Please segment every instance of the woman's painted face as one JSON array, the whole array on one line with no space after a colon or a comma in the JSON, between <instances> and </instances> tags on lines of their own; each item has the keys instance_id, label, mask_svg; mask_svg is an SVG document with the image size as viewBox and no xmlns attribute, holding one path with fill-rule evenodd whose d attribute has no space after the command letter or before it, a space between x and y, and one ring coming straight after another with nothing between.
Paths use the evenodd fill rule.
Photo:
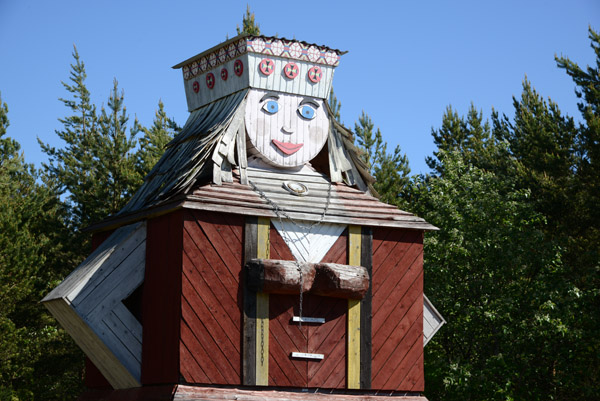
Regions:
<instances>
[{"instance_id":1,"label":"woman's painted face","mask_svg":"<svg viewBox=\"0 0 600 401\"><path fill-rule=\"evenodd\" d=\"M249 149L251 153L258 153L266 162L281 167L294 167L303 165L315 157L320 151L327 140L329 123L323 100L316 98L259 90L250 90L248 97L245 118L245 122L249 139L254 149Z\"/></svg>"}]
</instances>

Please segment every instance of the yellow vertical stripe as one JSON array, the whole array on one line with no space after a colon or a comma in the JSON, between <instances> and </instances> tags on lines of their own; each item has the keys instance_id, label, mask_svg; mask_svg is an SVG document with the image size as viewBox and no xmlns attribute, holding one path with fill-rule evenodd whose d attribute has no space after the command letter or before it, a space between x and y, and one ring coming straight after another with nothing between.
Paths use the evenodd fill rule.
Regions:
<instances>
[{"instance_id":1,"label":"yellow vertical stripe","mask_svg":"<svg viewBox=\"0 0 600 401\"><path fill-rule=\"evenodd\" d=\"M348 302L347 328L348 326L347 339L347 347L348 351L347 360L347 385L349 389L360 389L360 300L349 299ZM348 262L350 266L361 266L361 226L349 226Z\"/></svg>"},{"instance_id":2,"label":"yellow vertical stripe","mask_svg":"<svg viewBox=\"0 0 600 401\"><path fill-rule=\"evenodd\" d=\"M265 293L257 293L257 301L256 306L257 310L256 321L256 385L268 386L269 340L269 295ZM269 240L270 222L269 218L262 218L258 217L257 250L257 258L266 259L270 259L270 244Z\"/></svg>"}]
</instances>

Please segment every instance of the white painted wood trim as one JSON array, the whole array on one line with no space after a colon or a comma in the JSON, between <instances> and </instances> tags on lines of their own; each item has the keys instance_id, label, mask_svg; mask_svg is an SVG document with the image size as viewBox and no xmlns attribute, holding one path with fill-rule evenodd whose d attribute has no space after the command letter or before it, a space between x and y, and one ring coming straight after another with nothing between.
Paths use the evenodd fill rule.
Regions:
<instances>
[{"instance_id":1,"label":"white painted wood trim","mask_svg":"<svg viewBox=\"0 0 600 401\"><path fill-rule=\"evenodd\" d=\"M423 345L424 347L446 322L442 315L438 311L429 300L425 294L423 294L424 307L423 310Z\"/></svg>"},{"instance_id":2,"label":"white painted wood trim","mask_svg":"<svg viewBox=\"0 0 600 401\"><path fill-rule=\"evenodd\" d=\"M324 354L308 353L296 352L292 352L291 355L292 358L313 359L311 360L323 360L324 358Z\"/></svg>"}]
</instances>

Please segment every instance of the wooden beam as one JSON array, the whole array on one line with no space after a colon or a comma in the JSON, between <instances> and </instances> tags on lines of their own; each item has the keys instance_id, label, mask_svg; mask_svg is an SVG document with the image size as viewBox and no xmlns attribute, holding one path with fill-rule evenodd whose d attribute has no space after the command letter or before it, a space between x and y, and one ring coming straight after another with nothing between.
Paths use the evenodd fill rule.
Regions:
<instances>
[{"instance_id":1,"label":"wooden beam","mask_svg":"<svg viewBox=\"0 0 600 401\"><path fill-rule=\"evenodd\" d=\"M361 236L361 266L366 269L369 280L367 292L361 300L360 319L360 389L371 389L372 343L372 325L371 327L372 315L372 232L371 227L362 226Z\"/></svg>"},{"instance_id":2,"label":"wooden beam","mask_svg":"<svg viewBox=\"0 0 600 401\"><path fill-rule=\"evenodd\" d=\"M348 302L347 327L347 348L348 352L347 359L347 388L352 389L360 389L360 313L361 305L359 300L349 299ZM352 225L349 228L348 259L348 264L353 265L360 265L361 259L361 227Z\"/></svg>"},{"instance_id":3,"label":"wooden beam","mask_svg":"<svg viewBox=\"0 0 600 401\"><path fill-rule=\"evenodd\" d=\"M246 269L242 269L242 274L243 278L242 282L243 290L243 310L244 308L243 321L242 352L242 384L252 386L256 385L256 332L256 292L251 290L247 284L247 274ZM244 265L248 261L257 257L258 218L250 215L246 220L244 232Z\"/></svg>"},{"instance_id":4,"label":"wooden beam","mask_svg":"<svg viewBox=\"0 0 600 401\"><path fill-rule=\"evenodd\" d=\"M269 346L269 294L261 292L256 294L256 381L256 385L268 386ZM269 239L270 227L270 219L262 217L257 220L257 258L266 259L270 259L270 243Z\"/></svg>"}]
</instances>

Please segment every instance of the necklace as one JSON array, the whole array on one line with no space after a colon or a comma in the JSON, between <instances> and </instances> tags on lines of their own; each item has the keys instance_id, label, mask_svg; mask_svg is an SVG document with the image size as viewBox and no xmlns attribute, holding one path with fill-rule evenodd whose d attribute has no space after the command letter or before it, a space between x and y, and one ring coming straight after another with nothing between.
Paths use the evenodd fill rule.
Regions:
<instances>
[{"instance_id":1,"label":"necklace","mask_svg":"<svg viewBox=\"0 0 600 401\"><path fill-rule=\"evenodd\" d=\"M323 221L330 205L331 195L331 183L329 180L325 207L318 220L308 225L302 224L292 218L285 209L279 206L276 202L271 199L250 180L248 182L254 191L272 207L280 223L282 236L286 243L291 243L305 239L307 242L307 247L310 251L310 235L314 227L320 225ZM302 328L303 296L303 284L304 280L302 268L297 257L293 255L295 260L295 264L300 276L299 314L299 327ZM302 238L294 240L286 229L283 220L284 218L300 229L302 233Z\"/></svg>"}]
</instances>

